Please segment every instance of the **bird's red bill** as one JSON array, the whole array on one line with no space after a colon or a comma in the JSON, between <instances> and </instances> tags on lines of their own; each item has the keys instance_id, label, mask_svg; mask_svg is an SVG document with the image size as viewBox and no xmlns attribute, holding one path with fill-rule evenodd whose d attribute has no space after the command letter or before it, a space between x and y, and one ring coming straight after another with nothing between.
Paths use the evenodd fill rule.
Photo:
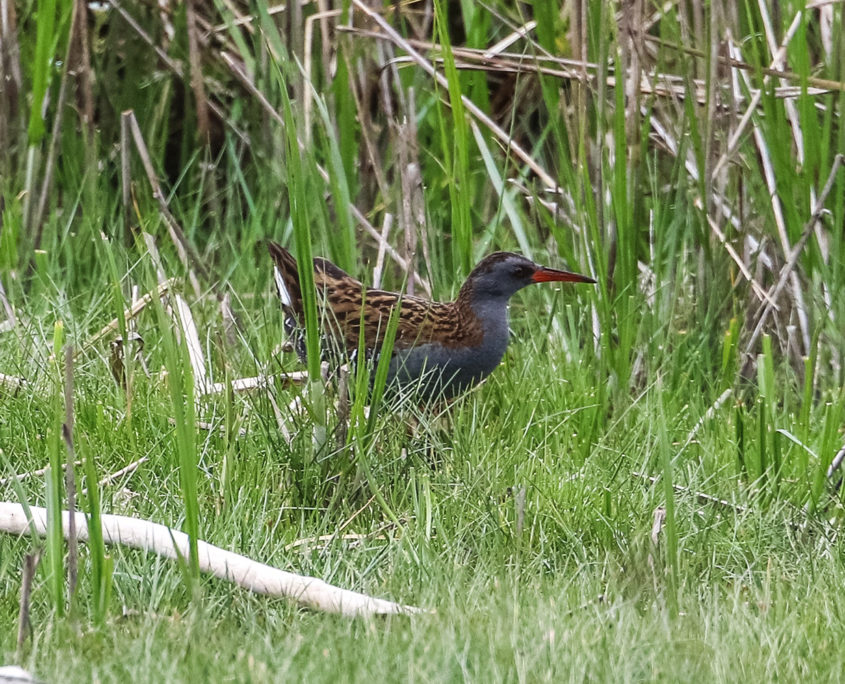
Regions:
<instances>
[{"instance_id":1,"label":"bird's red bill","mask_svg":"<svg viewBox=\"0 0 845 684\"><path fill-rule=\"evenodd\" d=\"M548 268L540 268L533 274L532 278L535 283L548 282L565 282L588 283L596 283L595 279L586 276L566 271Z\"/></svg>"}]
</instances>

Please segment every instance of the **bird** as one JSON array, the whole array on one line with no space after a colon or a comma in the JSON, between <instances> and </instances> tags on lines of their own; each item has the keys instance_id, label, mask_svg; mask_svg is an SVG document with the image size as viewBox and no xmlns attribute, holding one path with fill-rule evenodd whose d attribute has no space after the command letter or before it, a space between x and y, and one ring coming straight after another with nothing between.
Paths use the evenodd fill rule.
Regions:
<instances>
[{"instance_id":1,"label":"bird","mask_svg":"<svg viewBox=\"0 0 845 684\"><path fill-rule=\"evenodd\" d=\"M325 258L313 258L313 273L324 360L335 361L344 357L355 360L361 335L368 360L377 361L392 310L398 306L398 322L388 370L387 385L414 388L425 397L440 396L451 398L471 388L489 376L502 360L509 342L508 302L513 294L530 284L551 282L596 283L592 277L539 265L522 255L510 252L495 252L482 259L471 272L453 302L436 302L419 297L367 287ZM267 244L273 264L273 276L285 317L284 326L300 359L306 362L304 311L297 262L289 250L268 239Z\"/></svg>"}]
</instances>

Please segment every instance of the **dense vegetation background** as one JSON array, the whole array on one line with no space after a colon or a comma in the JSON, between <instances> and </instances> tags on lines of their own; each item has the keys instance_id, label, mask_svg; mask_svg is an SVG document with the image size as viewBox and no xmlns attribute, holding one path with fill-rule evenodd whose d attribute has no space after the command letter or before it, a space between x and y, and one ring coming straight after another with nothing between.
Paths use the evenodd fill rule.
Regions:
<instances>
[{"instance_id":1,"label":"dense vegetation background","mask_svg":"<svg viewBox=\"0 0 845 684\"><path fill-rule=\"evenodd\" d=\"M58 509L68 504L60 463L75 460L79 508L151 518L267 563L438 612L383 621L347 621L254 596L142 553L93 544L80 548L78 586L68 598L67 549L60 541L0 537L0 653L49 681L356 679L582 680L838 678L844 670L840 466L844 456L845 282L845 41L842 3L682 1L394 2L104 2L0 2L0 498ZM213 383L300 369L293 354L280 348L283 333L263 240L268 237L329 258L367 282L449 299L478 258L495 249L519 250L542 262L596 275L596 289L528 289L512 302L513 341L505 362L482 388L438 411L387 406L365 418L361 400L338 410L335 390L283 384L252 393L208 392ZM33 581L28 638L15 641L24 558L36 548L44 552ZM128 320L122 312L159 287L168 293ZM72 427L72 453L62 438L62 424Z\"/></svg>"}]
</instances>

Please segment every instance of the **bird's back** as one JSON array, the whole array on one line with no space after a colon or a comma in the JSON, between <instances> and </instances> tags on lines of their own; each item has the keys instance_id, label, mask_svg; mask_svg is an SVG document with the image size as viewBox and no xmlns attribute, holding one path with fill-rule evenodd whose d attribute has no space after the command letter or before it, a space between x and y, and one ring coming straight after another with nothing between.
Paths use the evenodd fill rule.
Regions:
<instances>
[{"instance_id":1,"label":"bird's back","mask_svg":"<svg viewBox=\"0 0 845 684\"><path fill-rule=\"evenodd\" d=\"M478 346L483 335L480 323L471 311L457 302L442 303L430 301L417 297L366 287L360 282L327 260L319 257L314 259L314 279L320 328L323 332L326 351L352 355L357 351L363 324L363 339L368 358L378 352L383 342L391 312L399 304L398 325L394 342L394 353L420 346L433 344L446 349ZM301 358L305 356L303 306L297 264L290 252L274 242L269 242L268 247L275 266L274 277L286 317L286 329L297 337L296 349Z\"/></svg>"}]
</instances>

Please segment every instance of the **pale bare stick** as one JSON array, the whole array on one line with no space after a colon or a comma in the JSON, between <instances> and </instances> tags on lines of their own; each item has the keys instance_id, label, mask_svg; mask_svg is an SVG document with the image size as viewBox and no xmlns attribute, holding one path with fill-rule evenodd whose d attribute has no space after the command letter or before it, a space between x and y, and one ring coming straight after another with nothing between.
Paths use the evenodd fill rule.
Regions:
<instances>
[{"instance_id":1,"label":"pale bare stick","mask_svg":"<svg viewBox=\"0 0 845 684\"><path fill-rule=\"evenodd\" d=\"M30 478L43 476L50 467L46 467L18 474L3 478L0 479L0 487L11 483L16 480L18 481L22 481ZM76 461L74 465L77 466L82 466L82 461ZM63 463L62 467L65 467Z\"/></svg>"},{"instance_id":2,"label":"pale bare stick","mask_svg":"<svg viewBox=\"0 0 845 684\"><path fill-rule=\"evenodd\" d=\"M6 293L1 280L0 281L0 304L2 306L6 316L6 319L10 324L13 329L17 325L17 321L13 307L9 303Z\"/></svg>"},{"instance_id":3,"label":"pale bare stick","mask_svg":"<svg viewBox=\"0 0 845 684\"><path fill-rule=\"evenodd\" d=\"M240 555L198 540L197 547L200 570L259 594L290 598L305 606L318 610L352 617L394 614L408 615L428 612L419 608L377 598L331 585L320 579L284 571L252 560ZM178 560L189 556L189 539L185 533L151 521L119 515L103 514L101 518L104 541L108 544L126 546L152 552L162 557ZM31 529L22 505L10 502L0 502L0 531L16 535L27 535ZM41 507L30 507L34 527L39 536L46 536L47 510ZM76 516L79 540L87 541L89 536L88 521L80 511ZM68 513L63 511L63 531L66 536L68 531Z\"/></svg>"},{"instance_id":4,"label":"pale bare stick","mask_svg":"<svg viewBox=\"0 0 845 684\"><path fill-rule=\"evenodd\" d=\"M149 459L149 456L144 456L131 463L117 471L108 475L99 481L98 486L102 488L109 485L116 480L135 471L141 465Z\"/></svg>"},{"instance_id":5,"label":"pale bare stick","mask_svg":"<svg viewBox=\"0 0 845 684\"><path fill-rule=\"evenodd\" d=\"M393 221L393 214L386 212L384 216L381 237L377 254L376 264L374 268L372 277L373 281L373 287L379 289L381 285L383 271L385 251L385 247L388 243L388 239Z\"/></svg>"},{"instance_id":6,"label":"pale bare stick","mask_svg":"<svg viewBox=\"0 0 845 684\"><path fill-rule=\"evenodd\" d=\"M182 328L194 381L195 392L199 395L205 394L206 388L209 384L205 360L196 325L189 307L184 298L177 294L174 298L176 311L175 322Z\"/></svg>"},{"instance_id":7,"label":"pale bare stick","mask_svg":"<svg viewBox=\"0 0 845 684\"><path fill-rule=\"evenodd\" d=\"M133 319L156 298L160 298L172 290L175 284L178 283L178 278L171 278L161 283L155 290L147 293L140 298L124 311L123 316L124 320L128 322ZM87 340L76 352L77 357L84 350L91 347L105 337L113 333L119 329L119 319L115 318ZM50 361L54 360L51 354Z\"/></svg>"},{"instance_id":8,"label":"pale bare stick","mask_svg":"<svg viewBox=\"0 0 845 684\"><path fill-rule=\"evenodd\" d=\"M506 50L512 45L524 37L536 28L537 22L534 20L530 20L522 26L515 30L486 50L483 54L485 58L491 58Z\"/></svg>"},{"instance_id":9,"label":"pale bare stick","mask_svg":"<svg viewBox=\"0 0 845 684\"><path fill-rule=\"evenodd\" d=\"M825 476L829 478L840 468L842 464L845 459L845 445L844 445L835 456L830 465Z\"/></svg>"},{"instance_id":10,"label":"pale bare stick","mask_svg":"<svg viewBox=\"0 0 845 684\"><path fill-rule=\"evenodd\" d=\"M265 389L275 380L281 381L286 386L300 385L306 383L309 374L305 371L296 371L298 372L282 373L271 375L263 375L233 380L228 383L222 382L208 384L205 389L204 394L221 394L227 391L227 386L233 392L247 392L258 389Z\"/></svg>"}]
</instances>

